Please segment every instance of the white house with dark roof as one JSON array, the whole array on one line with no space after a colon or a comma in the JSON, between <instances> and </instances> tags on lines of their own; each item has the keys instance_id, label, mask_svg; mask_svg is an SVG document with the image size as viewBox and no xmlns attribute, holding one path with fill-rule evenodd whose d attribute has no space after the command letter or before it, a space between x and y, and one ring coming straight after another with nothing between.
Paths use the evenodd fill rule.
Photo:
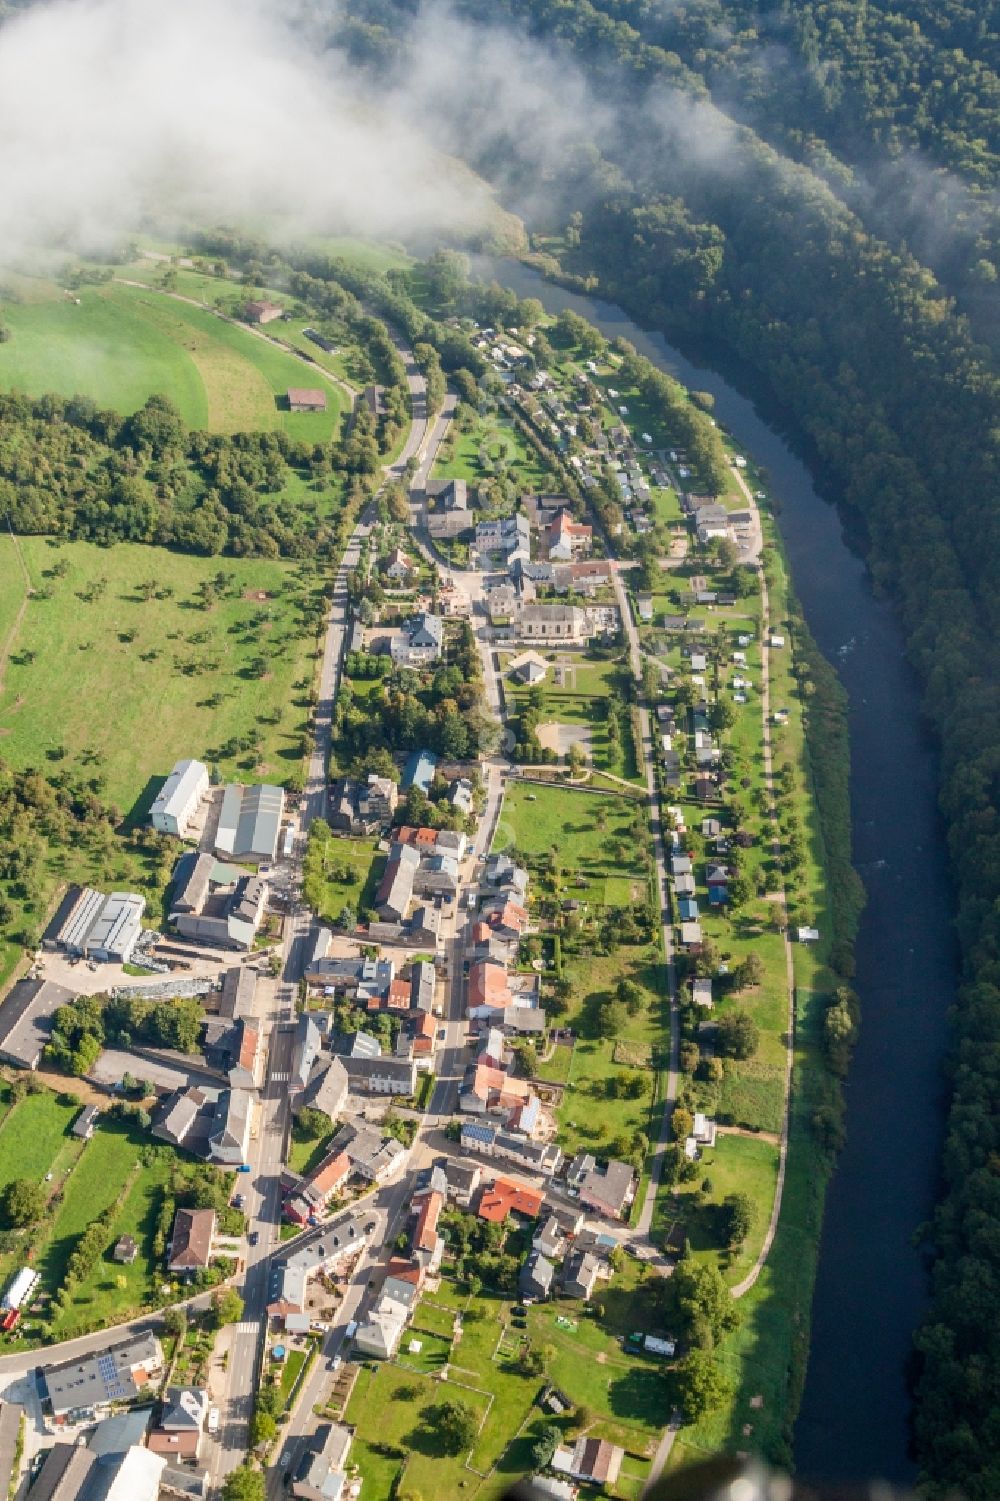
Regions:
<instances>
[{"instance_id":1,"label":"white house with dark roof","mask_svg":"<svg viewBox=\"0 0 1000 1501\"><path fill-rule=\"evenodd\" d=\"M431 664L440 660L443 648L444 622L442 617L428 612L423 612L415 617L404 629L391 637L390 652L394 664L402 666L419 666Z\"/></svg>"}]
</instances>

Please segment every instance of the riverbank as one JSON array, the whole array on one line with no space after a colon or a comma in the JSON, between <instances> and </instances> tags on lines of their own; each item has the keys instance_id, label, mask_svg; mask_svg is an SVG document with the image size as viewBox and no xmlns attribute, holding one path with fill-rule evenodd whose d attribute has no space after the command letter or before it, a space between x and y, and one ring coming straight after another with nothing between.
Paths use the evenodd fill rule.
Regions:
<instances>
[{"instance_id":1,"label":"riverbank","mask_svg":"<svg viewBox=\"0 0 1000 1501\"><path fill-rule=\"evenodd\" d=\"M687 358L658 334L646 333L616 305L564 291L520 263L502 261L483 268L524 297L537 297L551 314L570 307L610 337L624 336L660 368L715 398L715 414L764 467L806 621L821 653L834 663L847 695L851 753L851 825L855 863L865 880L869 900L858 927L855 985L862 999L863 1024L845 1097L847 1142L830 1187L812 1315L814 1336L795 1447L799 1471L814 1476L913 1478L914 1468L908 1456L909 1397L905 1379L913 1332L926 1304L926 1271L912 1234L933 1210L943 1111L941 1069L948 1040L947 1012L955 996L954 904L936 795L936 759L924 726L918 683L904 656L902 632L887 603L873 595L862 560L848 546L841 517L817 492L806 467L750 400L712 370Z\"/></svg>"}]
</instances>

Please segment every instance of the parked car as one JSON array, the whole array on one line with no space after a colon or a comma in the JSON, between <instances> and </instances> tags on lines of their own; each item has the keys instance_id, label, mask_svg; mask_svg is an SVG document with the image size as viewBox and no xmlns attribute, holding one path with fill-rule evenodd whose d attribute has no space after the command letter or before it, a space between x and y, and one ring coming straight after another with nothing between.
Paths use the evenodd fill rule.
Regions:
<instances>
[{"instance_id":1,"label":"parked car","mask_svg":"<svg viewBox=\"0 0 1000 1501\"><path fill-rule=\"evenodd\" d=\"M248 1239L249 1245L253 1247L257 1246L259 1239L259 1232L255 1230L249 1233Z\"/></svg>"},{"instance_id":2,"label":"parked car","mask_svg":"<svg viewBox=\"0 0 1000 1501\"><path fill-rule=\"evenodd\" d=\"M212 1407L209 1411L207 1422L207 1430L210 1434L214 1434L218 1432L220 1421L220 1415L218 1407Z\"/></svg>"}]
</instances>

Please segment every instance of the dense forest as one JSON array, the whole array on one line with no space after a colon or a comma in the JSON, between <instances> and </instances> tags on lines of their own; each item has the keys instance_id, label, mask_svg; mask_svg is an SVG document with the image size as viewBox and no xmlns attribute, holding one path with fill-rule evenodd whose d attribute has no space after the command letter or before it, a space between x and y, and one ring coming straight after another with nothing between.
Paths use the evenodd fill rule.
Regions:
<instances>
[{"instance_id":1,"label":"dense forest","mask_svg":"<svg viewBox=\"0 0 1000 1501\"><path fill-rule=\"evenodd\" d=\"M587 71L598 100L615 105L612 126L592 111L594 140L551 172L549 201L534 224L551 256L540 264L621 302L644 323L725 351L796 432L827 495L850 508L864 527L871 573L896 600L914 662L925 684L925 711L942 745L941 800L949 828L964 966L952 1074L953 1101L942 1165L942 1199L929 1237L933 1252L933 1304L917 1339L915 1442L931 1495L957 1487L972 1501L996 1496L1000 1397L994 1373L1000 1368L999 1200L994 1188L1000 1140L1000 826L1000 700L996 640L1000 604L999 383L989 362L929 271L904 250L877 238L816 175L790 162L749 129L723 131L717 154L691 150L690 122L661 109L665 84L705 99L706 87L676 54L655 45L618 14L637 20L641 7L574 0L464 0L463 13L492 25L500 14ZM469 123L482 168L514 160L503 181L513 203L538 171L530 146L500 124L489 141ZM354 0L354 48L382 34L381 56L398 53L412 6ZM961 35L958 6L918 13L940 50ZM978 132L974 113L991 97L984 72L981 91L969 93L969 139ZM892 27L871 4L866 13L887 54ZM992 48L989 26L966 44L987 62ZM834 7L803 6L794 17L834 18ZM665 25L680 25L679 11L651 8ZM936 130L952 129L943 100ZM875 133L874 109L861 128Z\"/></svg>"}]
</instances>

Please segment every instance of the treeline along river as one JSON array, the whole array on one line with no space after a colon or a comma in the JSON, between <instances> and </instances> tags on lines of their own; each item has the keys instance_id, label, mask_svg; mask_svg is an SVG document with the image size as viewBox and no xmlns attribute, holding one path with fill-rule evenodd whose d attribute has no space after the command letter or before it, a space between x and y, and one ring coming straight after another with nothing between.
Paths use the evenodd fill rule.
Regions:
<instances>
[{"instance_id":1,"label":"treeline along river","mask_svg":"<svg viewBox=\"0 0 1000 1501\"><path fill-rule=\"evenodd\" d=\"M932 1211L945 1100L942 1067L948 1038L947 1011L954 997L958 960L952 932L953 903L936 800L936 758L921 721L918 685L903 655L903 636L887 604L873 596L861 558L848 546L838 512L817 495L806 467L750 402L713 370L693 364L658 334L644 332L616 305L568 292L519 262L482 261L476 269L556 313L570 307L611 338L624 337L649 359L689 387L713 393L717 418L768 471L796 592L819 648L838 668L849 697L854 858L868 893L856 944L856 987L862 1003L862 1026L846 1090L847 1141L828 1192L812 1315L812 1344L804 1396L795 1433L796 1465L803 1478L910 1480L916 1472L908 1454L907 1360L926 1296L925 1271L911 1236Z\"/></svg>"}]
</instances>

